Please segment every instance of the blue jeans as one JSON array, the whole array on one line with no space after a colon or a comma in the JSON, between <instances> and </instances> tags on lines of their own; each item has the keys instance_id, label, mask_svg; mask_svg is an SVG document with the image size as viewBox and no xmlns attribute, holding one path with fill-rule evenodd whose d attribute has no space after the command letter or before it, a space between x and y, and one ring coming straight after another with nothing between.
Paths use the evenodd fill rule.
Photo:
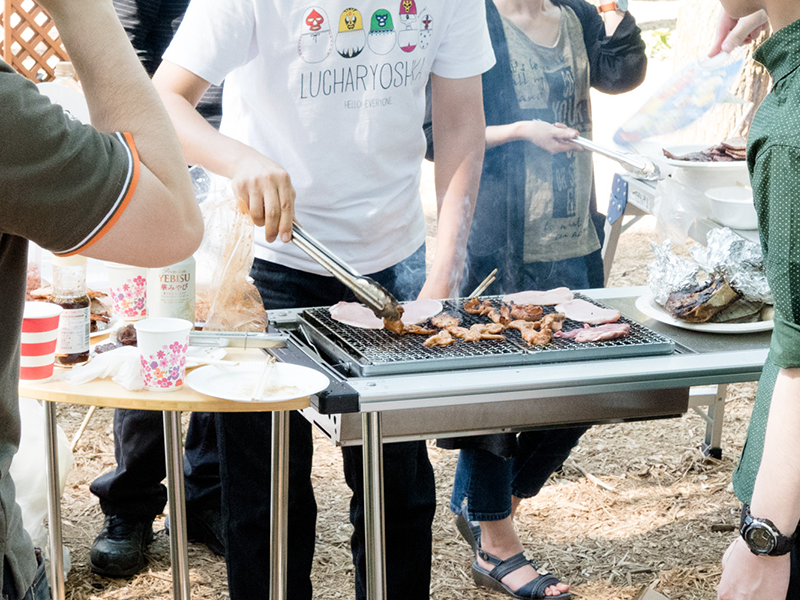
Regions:
<instances>
[{"instance_id":1,"label":"blue jeans","mask_svg":"<svg viewBox=\"0 0 800 600\"><path fill-rule=\"evenodd\" d=\"M24 595L18 596L14 589L14 579L7 564L4 560L4 572L2 596L3 600L50 600L51 596L50 586L47 578L44 558L37 548L36 555L38 566L31 586Z\"/></svg>"},{"instance_id":2,"label":"blue jeans","mask_svg":"<svg viewBox=\"0 0 800 600\"><path fill-rule=\"evenodd\" d=\"M270 439L271 414L267 413L219 413L216 420L219 444L224 526L228 542L226 556L231 600L263 600L268 585L269 549ZM433 472L424 442L409 442L384 445L385 482L387 585L389 599L422 600L429 598L432 541L431 526L435 510L435 490ZM288 597L292 600L310 600L312 596L310 577L315 541L316 504L310 478L313 447L310 424L299 413L292 413L290 427ZM267 309L324 306L355 299L350 290L335 279L292 269L257 259L251 272ZM350 505L350 520L354 527L351 544L356 570L356 598L366 599L365 544L361 447L342 448L346 482L353 492ZM416 297L425 279L425 246L413 255L395 266L370 276L402 300Z\"/></svg>"},{"instance_id":3,"label":"blue jeans","mask_svg":"<svg viewBox=\"0 0 800 600\"><path fill-rule=\"evenodd\" d=\"M457 515L466 501L468 519L472 521L492 521L501 520L511 515L511 495L524 499L536 496L551 474L560 467L588 428L578 427L525 432L519 434L517 440L518 448L514 458L504 458L486 450L478 449L462 449L459 456L449 508Z\"/></svg>"}]
</instances>

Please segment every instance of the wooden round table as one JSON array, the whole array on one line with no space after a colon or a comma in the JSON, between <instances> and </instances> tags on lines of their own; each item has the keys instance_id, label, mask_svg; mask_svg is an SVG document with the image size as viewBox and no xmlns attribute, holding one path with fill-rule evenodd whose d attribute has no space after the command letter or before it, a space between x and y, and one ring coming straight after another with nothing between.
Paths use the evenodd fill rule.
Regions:
<instances>
[{"instance_id":1,"label":"wooden round table","mask_svg":"<svg viewBox=\"0 0 800 600\"><path fill-rule=\"evenodd\" d=\"M171 519L170 551L173 577L173 597L177 600L191 600L189 579L180 413L184 411L203 412L274 412L272 421L271 530L270 600L286 599L286 553L288 512L288 457L289 411L309 407L309 397L277 402L236 402L204 395L186 386L174 392L146 391L130 391L108 379L96 379L79 386L59 380L65 370L57 368L53 380L42 384L19 383L19 395L45 401L49 539L51 562L50 580L53 600L64 600L64 582L55 403L87 405L119 409L154 410L163 412L169 508ZM227 361L248 361L267 360L262 350L228 349Z\"/></svg>"}]
</instances>

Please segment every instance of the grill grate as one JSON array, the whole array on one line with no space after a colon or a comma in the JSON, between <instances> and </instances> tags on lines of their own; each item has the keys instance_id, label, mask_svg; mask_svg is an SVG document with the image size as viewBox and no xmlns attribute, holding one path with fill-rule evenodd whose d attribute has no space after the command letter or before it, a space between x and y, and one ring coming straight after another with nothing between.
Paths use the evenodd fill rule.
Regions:
<instances>
[{"instance_id":1,"label":"grill grate","mask_svg":"<svg viewBox=\"0 0 800 600\"><path fill-rule=\"evenodd\" d=\"M485 340L478 342L468 342L458 339L450 346L428 348L422 345L428 336L407 334L399 336L386 330L362 329L343 324L331 318L328 308L311 308L302 312L300 316L301 326L310 337L336 359L346 364L352 374L362 376L514 365L601 359L672 353L674 348L673 341L624 316L619 320L630 325L630 333L627 337L608 341L580 343L570 339L554 337L547 346L529 346L515 328L504 331L505 340ZM464 299L450 299L443 302L445 312L460 319L460 325L469 328L472 324L489 322L487 317L470 314L463 310ZM563 326L564 332L583 327L583 323L567 319ZM491 301L496 308L501 305L502 296L487 296L480 299ZM604 305L576 293L575 298L581 298L599 306ZM554 306L544 306L544 314L555 313ZM426 321L423 326L431 325Z\"/></svg>"}]
</instances>

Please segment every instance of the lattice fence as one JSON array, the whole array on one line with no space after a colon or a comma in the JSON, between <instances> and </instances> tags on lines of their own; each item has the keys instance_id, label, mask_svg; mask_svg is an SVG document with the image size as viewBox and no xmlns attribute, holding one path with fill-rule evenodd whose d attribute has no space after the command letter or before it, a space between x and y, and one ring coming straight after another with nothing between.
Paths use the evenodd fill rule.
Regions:
<instances>
[{"instance_id":1,"label":"lattice fence","mask_svg":"<svg viewBox=\"0 0 800 600\"><path fill-rule=\"evenodd\" d=\"M0 23L2 27L2 39L0 39L0 49L3 59L24 76L34 81L48 81L54 79L54 68L59 61L69 60L53 21L51 17L32 0L3 0L2 14L0 12Z\"/></svg>"}]
</instances>

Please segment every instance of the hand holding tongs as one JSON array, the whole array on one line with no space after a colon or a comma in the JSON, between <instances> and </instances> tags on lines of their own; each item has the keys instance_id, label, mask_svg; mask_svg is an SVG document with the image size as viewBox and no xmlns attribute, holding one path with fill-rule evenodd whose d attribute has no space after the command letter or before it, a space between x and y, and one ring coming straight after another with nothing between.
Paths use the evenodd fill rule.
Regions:
<instances>
[{"instance_id":1,"label":"hand holding tongs","mask_svg":"<svg viewBox=\"0 0 800 600\"><path fill-rule=\"evenodd\" d=\"M293 226L293 242L340 281L354 292L356 296L380 318L396 321L400 319L399 304L392 294L388 292L385 288L370 278L360 274L335 255L317 240L304 231L302 227L295 222Z\"/></svg>"},{"instance_id":2,"label":"hand holding tongs","mask_svg":"<svg viewBox=\"0 0 800 600\"><path fill-rule=\"evenodd\" d=\"M618 151L601 146L586 138L578 136L570 141L588 150L601 154L618 162L635 177L642 180L651 181L660 179L660 169L650 160L644 157Z\"/></svg>"}]
</instances>

